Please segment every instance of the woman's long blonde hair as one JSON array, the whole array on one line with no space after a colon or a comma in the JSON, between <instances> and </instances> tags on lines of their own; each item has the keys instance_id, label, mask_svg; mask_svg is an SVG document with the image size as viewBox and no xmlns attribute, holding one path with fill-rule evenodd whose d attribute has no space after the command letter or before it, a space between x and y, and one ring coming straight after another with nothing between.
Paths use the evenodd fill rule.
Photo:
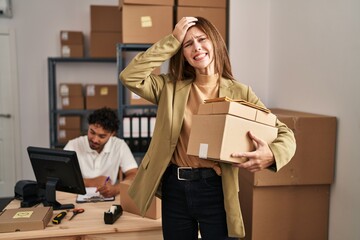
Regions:
<instances>
[{"instance_id":1,"label":"woman's long blonde hair","mask_svg":"<svg viewBox=\"0 0 360 240\"><path fill-rule=\"evenodd\" d=\"M198 20L194 26L191 27L196 27L203 31L211 41L213 45L214 53L214 59L215 73L217 73L221 76L227 79L234 79L232 73L231 66L227 49L226 45L221 35L216 28L211 22L206 19L202 17L196 17ZM173 81L188 79L195 79L196 75L195 69L186 61L181 47L178 52L170 59L169 68L169 72L170 76L175 80Z\"/></svg>"}]
</instances>

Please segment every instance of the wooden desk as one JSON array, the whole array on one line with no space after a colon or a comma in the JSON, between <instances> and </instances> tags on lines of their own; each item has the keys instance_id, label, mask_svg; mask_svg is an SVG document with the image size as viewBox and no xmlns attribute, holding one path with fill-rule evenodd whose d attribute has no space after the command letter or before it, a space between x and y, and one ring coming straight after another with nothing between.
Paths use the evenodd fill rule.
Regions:
<instances>
[{"instance_id":1,"label":"wooden desk","mask_svg":"<svg viewBox=\"0 0 360 240\"><path fill-rule=\"evenodd\" d=\"M76 195L62 192L57 192L57 199L61 204L71 203L75 203L75 207L84 208L85 212L76 216L69 222L69 218L72 216L72 212L69 212L59 225L55 225L50 222L44 230L38 230L7 233L0 233L0 240L25 239L36 239L41 240L48 239L65 240L72 239L76 240L95 239L120 239L133 240L138 239L157 240L162 239L161 219L156 220L145 218L126 212L112 225L108 225L104 223L104 213L110 208L112 204L119 204L119 196L113 201L108 202L86 203L76 204L75 201ZM20 207L20 200L14 200L5 209L17 208ZM53 212L53 217L61 211L57 210Z\"/></svg>"}]
</instances>

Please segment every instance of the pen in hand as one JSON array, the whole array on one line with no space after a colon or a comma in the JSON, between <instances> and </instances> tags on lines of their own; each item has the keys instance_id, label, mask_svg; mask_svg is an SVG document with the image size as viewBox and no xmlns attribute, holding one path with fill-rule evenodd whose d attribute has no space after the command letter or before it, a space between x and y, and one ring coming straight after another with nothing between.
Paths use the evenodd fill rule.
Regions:
<instances>
[{"instance_id":1,"label":"pen in hand","mask_svg":"<svg viewBox=\"0 0 360 240\"><path fill-rule=\"evenodd\" d=\"M110 176L108 176L105 181L104 184L105 187L107 183L110 179Z\"/></svg>"},{"instance_id":2,"label":"pen in hand","mask_svg":"<svg viewBox=\"0 0 360 240\"><path fill-rule=\"evenodd\" d=\"M104 184L98 187L97 188L96 192L100 192L101 195L106 188L106 185L109 181L110 180L110 176L108 176L105 181Z\"/></svg>"}]
</instances>

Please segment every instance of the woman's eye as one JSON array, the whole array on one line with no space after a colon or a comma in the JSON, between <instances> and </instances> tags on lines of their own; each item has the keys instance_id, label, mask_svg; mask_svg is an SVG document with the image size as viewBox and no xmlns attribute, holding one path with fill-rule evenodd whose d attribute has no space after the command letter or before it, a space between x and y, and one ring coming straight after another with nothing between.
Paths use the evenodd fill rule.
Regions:
<instances>
[{"instance_id":1,"label":"woman's eye","mask_svg":"<svg viewBox=\"0 0 360 240\"><path fill-rule=\"evenodd\" d=\"M191 44L192 43L188 43L183 46L185 48L190 46Z\"/></svg>"}]
</instances>

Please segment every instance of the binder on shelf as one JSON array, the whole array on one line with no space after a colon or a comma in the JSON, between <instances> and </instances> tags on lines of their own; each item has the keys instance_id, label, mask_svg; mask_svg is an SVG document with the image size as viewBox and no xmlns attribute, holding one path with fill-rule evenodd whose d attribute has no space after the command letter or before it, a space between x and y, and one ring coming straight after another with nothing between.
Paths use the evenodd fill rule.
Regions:
<instances>
[{"instance_id":1,"label":"binder on shelf","mask_svg":"<svg viewBox=\"0 0 360 240\"><path fill-rule=\"evenodd\" d=\"M139 117L135 115L131 117L131 135L133 151L135 152L139 152L140 150L140 130Z\"/></svg>"},{"instance_id":2,"label":"binder on shelf","mask_svg":"<svg viewBox=\"0 0 360 240\"><path fill-rule=\"evenodd\" d=\"M132 151L131 146L131 132L130 121L130 117L124 117L123 120L123 139L127 144Z\"/></svg>"},{"instance_id":3,"label":"binder on shelf","mask_svg":"<svg viewBox=\"0 0 360 240\"><path fill-rule=\"evenodd\" d=\"M141 116L140 121L140 129L141 127L140 136L140 151L143 152L147 151L149 144L150 140L149 135L149 126L150 118L147 116Z\"/></svg>"},{"instance_id":4,"label":"binder on shelf","mask_svg":"<svg viewBox=\"0 0 360 240\"><path fill-rule=\"evenodd\" d=\"M154 129L156 118L154 112L144 112L142 113L138 113L130 115L125 115L123 118L123 138L126 142L130 148L133 153L142 153L146 152L149 146Z\"/></svg>"},{"instance_id":5,"label":"binder on shelf","mask_svg":"<svg viewBox=\"0 0 360 240\"><path fill-rule=\"evenodd\" d=\"M150 117L150 137L154 136L153 135L154 130L156 121L156 117L155 116L151 116L153 117Z\"/></svg>"}]
</instances>

